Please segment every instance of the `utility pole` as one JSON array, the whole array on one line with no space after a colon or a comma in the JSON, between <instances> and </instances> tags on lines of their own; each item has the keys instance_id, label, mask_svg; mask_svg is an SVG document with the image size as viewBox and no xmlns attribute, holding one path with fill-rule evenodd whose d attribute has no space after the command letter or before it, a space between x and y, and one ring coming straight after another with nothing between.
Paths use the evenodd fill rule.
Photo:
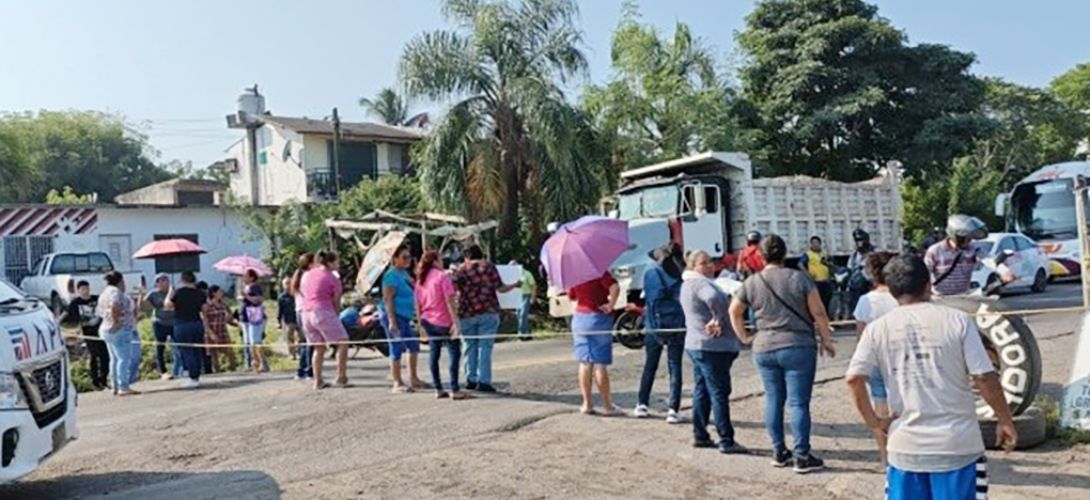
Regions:
<instances>
[{"instance_id":1,"label":"utility pole","mask_svg":"<svg viewBox=\"0 0 1090 500\"><path fill-rule=\"evenodd\" d=\"M1083 303L1084 307L1090 307L1090 242L1088 242L1087 196L1088 186L1088 179L1080 175L1074 179L1074 188L1077 228L1079 244Z\"/></svg>"},{"instance_id":2,"label":"utility pole","mask_svg":"<svg viewBox=\"0 0 1090 500\"><path fill-rule=\"evenodd\" d=\"M339 153L340 141L340 122L338 110L335 106L332 111L333 129L333 145L332 158L334 182L338 198L341 190L340 165Z\"/></svg>"}]
</instances>

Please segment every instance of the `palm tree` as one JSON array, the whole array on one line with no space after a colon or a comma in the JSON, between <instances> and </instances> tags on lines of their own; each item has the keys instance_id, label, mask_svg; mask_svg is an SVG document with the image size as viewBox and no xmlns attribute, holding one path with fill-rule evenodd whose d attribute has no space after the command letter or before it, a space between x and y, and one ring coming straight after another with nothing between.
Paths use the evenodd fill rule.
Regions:
<instances>
[{"instance_id":1,"label":"palm tree","mask_svg":"<svg viewBox=\"0 0 1090 500\"><path fill-rule=\"evenodd\" d=\"M400 74L409 95L454 102L443 120L418 147L415 158L425 190L439 208L464 213L476 218L499 216L499 236L509 242L519 233L520 213L532 238L540 237L545 218L566 219L592 207L600 194L592 154L597 151L595 135L586 117L567 102L559 84L586 73L587 62L580 48L583 33L575 26L578 11L572 0L523 0L516 4L500 0L444 0L442 8L444 16L456 25L456 29L422 33L409 42L402 56Z\"/></svg>"},{"instance_id":2,"label":"palm tree","mask_svg":"<svg viewBox=\"0 0 1090 500\"><path fill-rule=\"evenodd\" d=\"M366 113L381 118L384 123L392 125L403 125L409 120L409 109L408 102L404 99L392 88L387 87L380 90L374 99L364 98L359 98L359 105L364 108Z\"/></svg>"}]
</instances>

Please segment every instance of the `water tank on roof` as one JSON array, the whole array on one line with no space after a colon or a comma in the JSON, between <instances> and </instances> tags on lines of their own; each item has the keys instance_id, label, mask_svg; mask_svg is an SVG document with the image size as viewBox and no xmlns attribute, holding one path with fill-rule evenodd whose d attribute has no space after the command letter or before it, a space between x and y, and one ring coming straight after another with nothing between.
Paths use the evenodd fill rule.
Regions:
<instances>
[{"instance_id":1,"label":"water tank on roof","mask_svg":"<svg viewBox=\"0 0 1090 500\"><path fill-rule=\"evenodd\" d=\"M257 83L253 87L245 88L243 93L237 98L237 112L244 121L248 121L265 113L265 97L259 93Z\"/></svg>"}]
</instances>

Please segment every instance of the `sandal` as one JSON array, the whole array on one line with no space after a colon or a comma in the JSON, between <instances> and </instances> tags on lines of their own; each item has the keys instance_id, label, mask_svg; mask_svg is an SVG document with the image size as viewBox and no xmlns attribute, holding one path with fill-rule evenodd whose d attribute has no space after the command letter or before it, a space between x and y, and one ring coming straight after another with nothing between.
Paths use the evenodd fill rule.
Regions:
<instances>
[{"instance_id":1,"label":"sandal","mask_svg":"<svg viewBox=\"0 0 1090 500\"><path fill-rule=\"evenodd\" d=\"M458 391L460 392L455 392L450 395L452 396L450 396L452 400L464 400L469 398L469 394L462 392Z\"/></svg>"},{"instance_id":2,"label":"sandal","mask_svg":"<svg viewBox=\"0 0 1090 500\"><path fill-rule=\"evenodd\" d=\"M331 387L331 385L327 382L323 382L315 385L314 388L316 390L321 390L326 389Z\"/></svg>"},{"instance_id":3,"label":"sandal","mask_svg":"<svg viewBox=\"0 0 1090 500\"><path fill-rule=\"evenodd\" d=\"M592 416L597 415L597 411L592 407L583 407L580 409L580 413L584 415Z\"/></svg>"},{"instance_id":4,"label":"sandal","mask_svg":"<svg viewBox=\"0 0 1090 500\"><path fill-rule=\"evenodd\" d=\"M600 414L604 417L622 417L626 415L624 410L614 405L609 410L605 410Z\"/></svg>"},{"instance_id":5,"label":"sandal","mask_svg":"<svg viewBox=\"0 0 1090 500\"><path fill-rule=\"evenodd\" d=\"M338 388L347 388L351 386L347 378L343 379L340 379L336 381L335 381L334 385Z\"/></svg>"},{"instance_id":6,"label":"sandal","mask_svg":"<svg viewBox=\"0 0 1090 500\"><path fill-rule=\"evenodd\" d=\"M411 387L402 385L397 385L399 386L394 386L391 390L392 393L397 394L403 394L415 392Z\"/></svg>"}]
</instances>

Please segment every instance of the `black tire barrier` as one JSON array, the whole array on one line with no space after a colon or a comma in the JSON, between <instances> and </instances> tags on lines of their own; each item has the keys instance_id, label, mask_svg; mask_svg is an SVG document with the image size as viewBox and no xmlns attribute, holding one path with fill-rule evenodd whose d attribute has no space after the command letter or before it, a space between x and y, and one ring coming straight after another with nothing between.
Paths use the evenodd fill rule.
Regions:
<instances>
[{"instance_id":1,"label":"black tire barrier","mask_svg":"<svg viewBox=\"0 0 1090 500\"><path fill-rule=\"evenodd\" d=\"M960 296L956 297L935 297L937 302L962 310L974 316L985 347L995 366L1007 400L1014 415L1020 415L1032 405L1040 388L1042 364L1039 348L1032 331L1021 316L988 314L990 312L1001 312L1006 308L1001 304L984 299ZM977 411L979 417L985 419L994 418L994 412L982 399L978 398Z\"/></svg>"},{"instance_id":2,"label":"black tire barrier","mask_svg":"<svg viewBox=\"0 0 1090 500\"><path fill-rule=\"evenodd\" d=\"M1015 448L1019 450L1031 448L1044 443L1047 439L1047 424L1044 411L1035 406L1031 406L1025 411L1013 418L1018 437ZM982 436L985 446L989 449L998 449L996 441L996 431L997 421L993 419L984 419L979 421Z\"/></svg>"}]
</instances>

